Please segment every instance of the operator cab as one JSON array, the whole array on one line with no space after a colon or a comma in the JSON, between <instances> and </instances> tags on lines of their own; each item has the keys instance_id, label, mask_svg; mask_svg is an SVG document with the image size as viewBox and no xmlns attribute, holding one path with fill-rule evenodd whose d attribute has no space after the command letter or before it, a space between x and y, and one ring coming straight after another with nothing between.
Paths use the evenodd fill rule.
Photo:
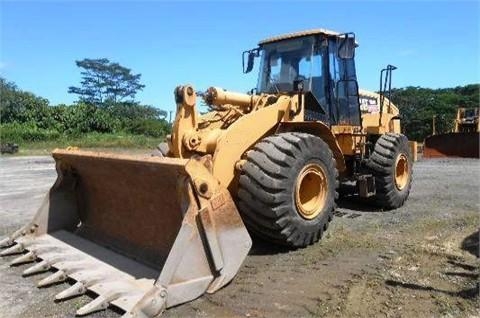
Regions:
<instances>
[{"instance_id":1,"label":"operator cab","mask_svg":"<svg viewBox=\"0 0 480 318\"><path fill-rule=\"evenodd\" d=\"M244 73L252 71L255 57L260 57L258 84L256 89L257 93L276 94L296 94L300 92L305 95L305 121L321 121L330 125L342 125L361 126L358 87L354 63L355 37L353 33L342 34L322 29L318 29L270 38L260 42L258 48L244 52L243 57ZM248 57L246 63L244 57Z\"/></svg>"}]
</instances>

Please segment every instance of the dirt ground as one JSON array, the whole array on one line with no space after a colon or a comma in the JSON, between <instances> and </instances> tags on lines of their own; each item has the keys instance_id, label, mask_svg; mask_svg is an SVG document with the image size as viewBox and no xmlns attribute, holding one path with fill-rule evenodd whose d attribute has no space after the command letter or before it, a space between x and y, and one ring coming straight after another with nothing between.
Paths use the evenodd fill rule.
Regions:
<instances>
[{"instance_id":1,"label":"dirt ground","mask_svg":"<svg viewBox=\"0 0 480 318\"><path fill-rule=\"evenodd\" d=\"M480 317L480 299L478 293L479 271L478 247L480 216L480 160L452 159L448 160L421 160L414 165L414 182L409 200L405 206L398 210L383 212L353 198L345 198L341 201L335 217L321 242L307 248L291 251L280 249L263 242L257 241L236 278L226 287L215 294L204 296L190 303L166 311L165 317L311 317ZM56 178L52 160L47 157L1 157L0 162L0 238L29 220L41 201L44 193ZM53 303L53 296L67 287L66 283L43 289L36 288L34 283L47 274L22 278L21 273L25 266L9 267L8 262L12 258L0 258L0 317L72 317L77 309L91 300L89 295L58 303ZM118 317L119 313L109 309L91 316L96 317Z\"/></svg>"}]
</instances>

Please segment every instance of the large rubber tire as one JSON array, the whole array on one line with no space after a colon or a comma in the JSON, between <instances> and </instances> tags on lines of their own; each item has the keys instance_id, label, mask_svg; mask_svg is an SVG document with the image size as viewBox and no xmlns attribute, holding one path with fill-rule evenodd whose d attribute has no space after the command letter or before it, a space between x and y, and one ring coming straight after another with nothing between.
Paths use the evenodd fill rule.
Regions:
<instances>
[{"instance_id":1,"label":"large rubber tire","mask_svg":"<svg viewBox=\"0 0 480 318\"><path fill-rule=\"evenodd\" d=\"M250 232L259 237L274 243L294 247L304 247L318 241L322 236L333 216L337 196L338 176L335 160L329 147L323 140L316 136L304 133L290 132L266 137L256 144L253 149L248 151L239 181L238 200L238 207L245 223ZM324 172L323 184L325 185L323 193L324 202L309 219L302 215L296 203L297 180L303 180L307 167L317 167Z\"/></svg>"},{"instance_id":2,"label":"large rubber tire","mask_svg":"<svg viewBox=\"0 0 480 318\"><path fill-rule=\"evenodd\" d=\"M408 197L410 192L412 181L412 168L413 158L408 143L407 137L401 134L388 133L380 137L375 144L374 150L367 162L367 166L375 178L376 190L376 194L374 198L374 203L378 206L386 210L399 208L404 204ZM397 184L396 179L396 175L400 175L397 171L398 161L406 159L408 170L406 174L407 178Z\"/></svg>"},{"instance_id":3,"label":"large rubber tire","mask_svg":"<svg viewBox=\"0 0 480 318\"><path fill-rule=\"evenodd\" d=\"M167 157L169 152L169 147L167 143L162 141L152 153L151 156L158 157Z\"/></svg>"}]
</instances>

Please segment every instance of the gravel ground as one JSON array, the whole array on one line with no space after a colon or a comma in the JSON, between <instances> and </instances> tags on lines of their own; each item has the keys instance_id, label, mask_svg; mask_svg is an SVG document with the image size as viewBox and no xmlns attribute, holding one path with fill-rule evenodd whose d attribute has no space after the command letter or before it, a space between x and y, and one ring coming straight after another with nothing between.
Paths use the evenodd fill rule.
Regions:
<instances>
[{"instance_id":1,"label":"gravel ground","mask_svg":"<svg viewBox=\"0 0 480 318\"><path fill-rule=\"evenodd\" d=\"M479 262L477 257L480 202L480 161L464 159L418 161L414 167L414 182L409 200L405 206L397 210L384 212L372 209L370 205L351 197L342 198L336 216L321 242L304 249L288 251L257 241L237 276L231 284L215 294L202 297L188 304L171 309L165 313L165 317L192 316L202 317L223 316L249 317L302 316L355 317L359 316L406 317L436 316L455 317L478 317L479 307L478 288ZM0 238L31 219L48 188L53 184L56 175L52 159L48 157L1 157L0 162ZM8 267L10 258L0 258L0 317L72 317L77 309L91 300L89 295L54 304L52 296L67 287L66 283L43 289L36 288L34 283L47 274L22 278L21 273L25 267ZM118 313L110 309L91 315L95 317L119 317Z\"/></svg>"}]
</instances>

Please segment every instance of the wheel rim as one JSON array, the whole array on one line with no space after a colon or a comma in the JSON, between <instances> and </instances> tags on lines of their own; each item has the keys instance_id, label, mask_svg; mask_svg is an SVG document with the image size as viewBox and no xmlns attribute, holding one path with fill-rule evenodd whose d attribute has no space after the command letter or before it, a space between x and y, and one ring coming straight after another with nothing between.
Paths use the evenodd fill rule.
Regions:
<instances>
[{"instance_id":1,"label":"wheel rim","mask_svg":"<svg viewBox=\"0 0 480 318\"><path fill-rule=\"evenodd\" d=\"M400 190L404 189L408 182L409 176L409 170L408 161L407 157L403 154L400 154L397 158L395 166L395 183L398 190Z\"/></svg>"},{"instance_id":2,"label":"wheel rim","mask_svg":"<svg viewBox=\"0 0 480 318\"><path fill-rule=\"evenodd\" d=\"M296 182L295 201L297 210L302 217L306 219L312 219L318 216L322 211L326 201L328 189L327 178L324 170L319 164L309 164L302 169L297 178Z\"/></svg>"}]
</instances>

